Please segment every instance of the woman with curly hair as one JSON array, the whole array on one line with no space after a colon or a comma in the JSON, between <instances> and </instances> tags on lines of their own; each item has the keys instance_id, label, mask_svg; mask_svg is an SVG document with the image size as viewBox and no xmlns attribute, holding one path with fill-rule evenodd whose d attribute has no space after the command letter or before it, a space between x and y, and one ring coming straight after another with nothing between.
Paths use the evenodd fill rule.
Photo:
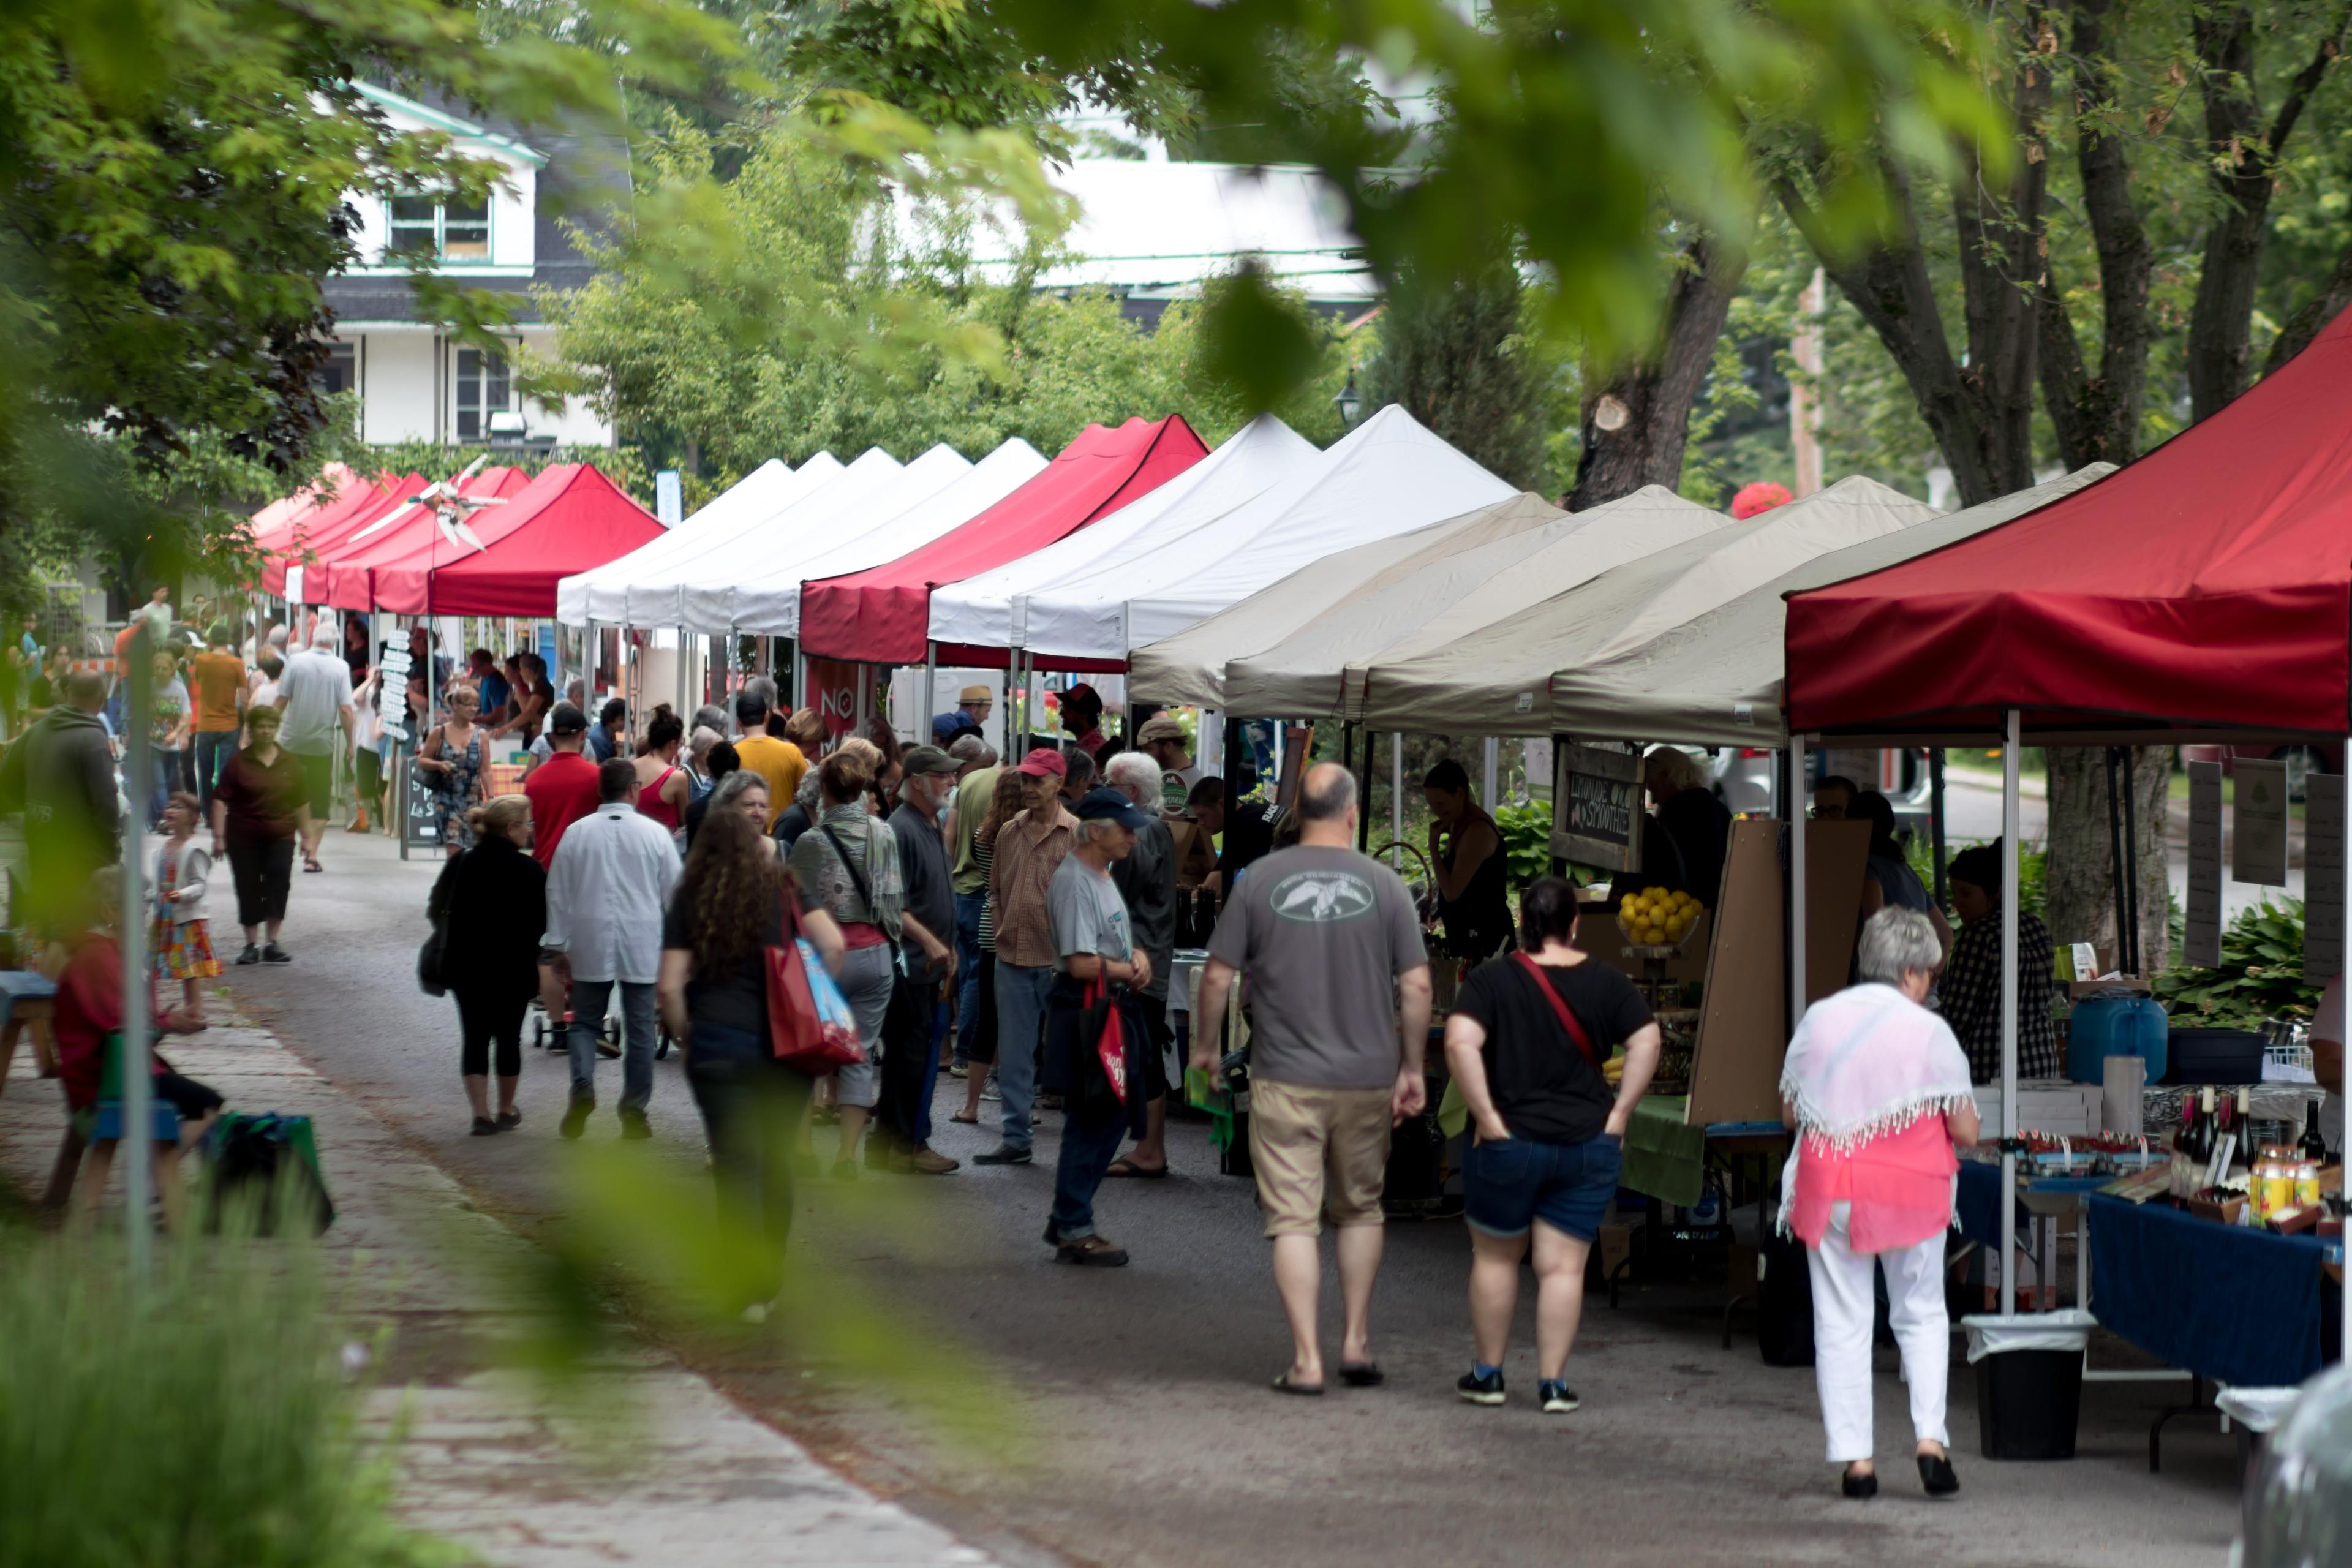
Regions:
<instances>
[{"instance_id":1,"label":"woman with curly hair","mask_svg":"<svg viewBox=\"0 0 2352 1568\"><path fill-rule=\"evenodd\" d=\"M843 933L825 910L803 906L793 875L774 853L752 812L721 806L705 816L666 915L656 1000L663 1021L683 1050L689 1085L705 1122L721 1218L761 1247L743 1310L748 1320L761 1321L782 1283L782 1267L792 1220L792 1141L809 1098L810 1079L775 1060L771 1039L762 952L783 942L783 900L793 900L803 931L836 974L844 957Z\"/></svg>"}]
</instances>

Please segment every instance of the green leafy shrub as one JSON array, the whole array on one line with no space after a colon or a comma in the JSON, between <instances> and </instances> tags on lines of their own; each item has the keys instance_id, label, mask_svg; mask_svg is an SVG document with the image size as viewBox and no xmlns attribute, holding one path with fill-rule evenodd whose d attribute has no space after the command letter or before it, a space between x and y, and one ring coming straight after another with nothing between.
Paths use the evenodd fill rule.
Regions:
<instances>
[{"instance_id":1,"label":"green leafy shrub","mask_svg":"<svg viewBox=\"0 0 2352 1568\"><path fill-rule=\"evenodd\" d=\"M1551 872L1550 847L1551 811L1549 805L1537 803L1522 805L1500 805L1493 813L1504 845L1509 886L1516 890Z\"/></svg>"},{"instance_id":2,"label":"green leafy shrub","mask_svg":"<svg viewBox=\"0 0 2352 1568\"><path fill-rule=\"evenodd\" d=\"M2292 899L2274 904L2267 902L2242 911L2223 929L2220 965L2210 969L2178 964L2158 974L2151 983L2153 993L2176 1016L2215 1027L2258 1029L2270 1017L2310 1018L2322 992L2303 973L2304 905Z\"/></svg>"},{"instance_id":3,"label":"green leafy shrub","mask_svg":"<svg viewBox=\"0 0 2352 1568\"><path fill-rule=\"evenodd\" d=\"M410 1532L393 1520L391 1466L358 1431L358 1397L338 1364L341 1336L302 1250L289 1246L184 1241L172 1249L145 1289L132 1289L117 1243L101 1247L0 1231L0 1563L175 1568L403 1568L471 1561L451 1545Z\"/></svg>"}]
</instances>

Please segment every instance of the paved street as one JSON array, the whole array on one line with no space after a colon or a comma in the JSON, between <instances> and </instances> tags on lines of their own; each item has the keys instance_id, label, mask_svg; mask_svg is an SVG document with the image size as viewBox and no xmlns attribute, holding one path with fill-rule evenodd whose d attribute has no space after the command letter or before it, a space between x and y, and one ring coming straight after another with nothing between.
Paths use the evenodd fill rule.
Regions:
<instances>
[{"instance_id":1,"label":"paved street","mask_svg":"<svg viewBox=\"0 0 2352 1568\"><path fill-rule=\"evenodd\" d=\"M1137 1262L1114 1273L1056 1268L1037 1239L1051 1181L1051 1121L1035 1166L811 1190L794 1245L801 1265L866 1285L894 1318L910 1365L959 1368L958 1397L978 1378L994 1419L951 1437L929 1419L940 1384L921 1376L886 1394L843 1380L826 1363L690 1352L719 1387L848 1474L1000 1556L1036 1548L1076 1562L1183 1564L1253 1560L1303 1563L1428 1561L1556 1556L1565 1543L1624 1563L2217 1564L2226 1551L2237 1500L2231 1441L2180 1431L2160 1479L2146 1473L2146 1424L2173 1387L2110 1384L2087 1394L2080 1458L2070 1466L1997 1466L1975 1458L1973 1389L1964 1365L1953 1376L1954 1440L1967 1489L1956 1506L1927 1508L1902 1478L1868 1509L1842 1502L1824 1464L1810 1373L1763 1367L1744 1334L1722 1351L1714 1293L1635 1289L1619 1312L1594 1302L1570 1372L1587 1407L1565 1419L1465 1406L1450 1390L1465 1354L1463 1235L1456 1225L1395 1226L1375 1322L1388 1389L1284 1402L1264 1391L1285 1350L1247 1184L1218 1176L1197 1127L1175 1134L1176 1180L1108 1187L1102 1219ZM471 1138L457 1082L453 1009L415 991L411 973L432 865L397 862L385 840L335 836L324 876L298 878L287 970L232 972L239 1001L490 1211L528 1234L564 1201L551 1167L564 1076L552 1056L527 1061L520 1134ZM655 1148L688 1171L700 1161L699 1127L674 1060L657 1069ZM1902 1391L1888 1369L1879 1384L1882 1452L1901 1456ZM612 1141L615 1064L604 1064L606 1109L590 1136ZM950 1127L938 1142L959 1156L986 1145L972 1131ZM1509 1375L1530 1383L1524 1331Z\"/></svg>"}]
</instances>

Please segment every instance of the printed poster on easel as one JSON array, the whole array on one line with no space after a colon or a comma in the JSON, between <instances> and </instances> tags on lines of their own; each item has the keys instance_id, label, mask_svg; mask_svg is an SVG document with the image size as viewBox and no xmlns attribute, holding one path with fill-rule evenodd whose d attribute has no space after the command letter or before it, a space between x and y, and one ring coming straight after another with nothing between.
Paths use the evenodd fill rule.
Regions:
<instances>
[{"instance_id":1,"label":"printed poster on easel","mask_svg":"<svg viewBox=\"0 0 2352 1568\"><path fill-rule=\"evenodd\" d=\"M2287 879L2287 796L2286 768L2284 761L2239 759L2233 763L2232 876L2236 880L2270 887L2284 887Z\"/></svg>"}]
</instances>

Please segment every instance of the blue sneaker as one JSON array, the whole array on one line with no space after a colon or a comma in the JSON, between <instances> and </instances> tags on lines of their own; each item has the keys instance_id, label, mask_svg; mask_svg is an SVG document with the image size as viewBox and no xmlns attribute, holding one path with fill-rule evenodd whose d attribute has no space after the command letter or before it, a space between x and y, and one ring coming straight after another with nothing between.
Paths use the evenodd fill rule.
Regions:
<instances>
[{"instance_id":1,"label":"blue sneaker","mask_svg":"<svg viewBox=\"0 0 2352 1568\"><path fill-rule=\"evenodd\" d=\"M1457 1381L1457 1391L1463 1399L1480 1405L1499 1406L1506 1402L1505 1382L1502 1373L1497 1370L1482 1375L1475 1368Z\"/></svg>"}]
</instances>

